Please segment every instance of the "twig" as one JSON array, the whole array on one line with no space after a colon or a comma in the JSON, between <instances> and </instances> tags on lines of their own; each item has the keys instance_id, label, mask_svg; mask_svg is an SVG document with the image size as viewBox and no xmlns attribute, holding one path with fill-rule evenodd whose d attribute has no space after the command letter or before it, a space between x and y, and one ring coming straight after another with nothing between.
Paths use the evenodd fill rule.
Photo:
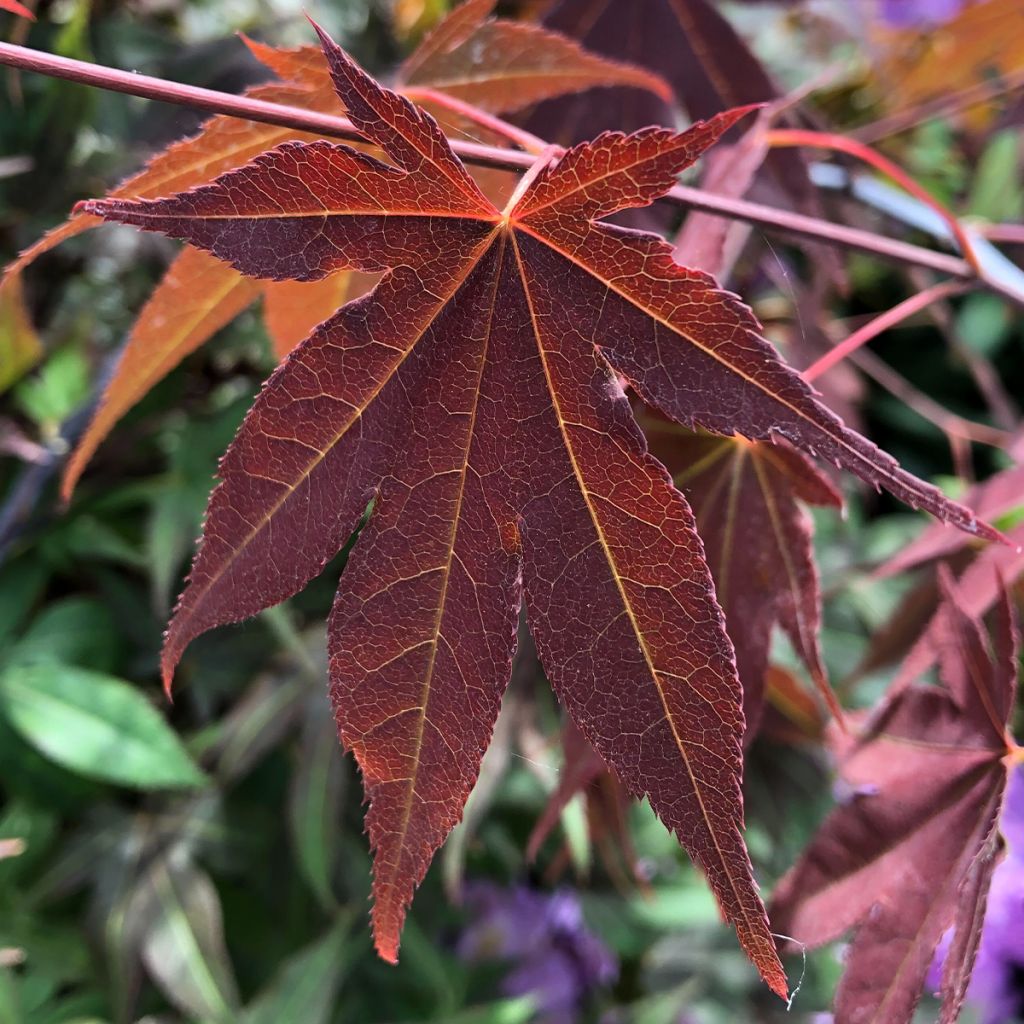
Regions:
<instances>
[{"instance_id":1,"label":"twig","mask_svg":"<svg viewBox=\"0 0 1024 1024\"><path fill-rule=\"evenodd\" d=\"M990 241L1016 245L1024 245L1024 224L1006 223L999 223L995 224L974 224L975 231Z\"/></svg>"},{"instance_id":2,"label":"twig","mask_svg":"<svg viewBox=\"0 0 1024 1024\"><path fill-rule=\"evenodd\" d=\"M947 301L941 300L928 305L926 313L942 332L953 355L965 365L979 392L985 400L995 425L1011 432L1021 417L1014 400L1003 385L999 375L992 363L979 352L962 336L952 309ZM928 287L930 274L913 268L907 268L907 276L915 290L922 290Z\"/></svg>"},{"instance_id":3,"label":"twig","mask_svg":"<svg viewBox=\"0 0 1024 1024\"><path fill-rule=\"evenodd\" d=\"M346 118L200 88L48 54L0 42L0 64L142 97L192 107L216 113L352 141L366 141ZM677 205L740 220L788 234L865 252L892 261L924 267L961 280L975 280L977 276L966 260L858 229L743 200L711 195L696 189L677 185L664 197ZM452 148L466 163L513 171L526 171L535 161L531 154L452 139ZM991 282L987 286L1019 302L1019 297Z\"/></svg>"},{"instance_id":4,"label":"twig","mask_svg":"<svg viewBox=\"0 0 1024 1024\"><path fill-rule=\"evenodd\" d=\"M766 133L766 142L773 147L813 147L846 153L874 167L900 185L903 189L930 208L944 220L965 258L981 277L983 272L975 254L971 242L959 221L954 215L902 169L883 155L858 141L839 134L793 129L775 129Z\"/></svg>"},{"instance_id":5,"label":"twig","mask_svg":"<svg viewBox=\"0 0 1024 1024\"><path fill-rule=\"evenodd\" d=\"M922 290L861 326L831 350L823 355L802 373L804 380L810 383L868 342L934 302L966 291L970 286L964 282L954 281L945 281Z\"/></svg>"},{"instance_id":6,"label":"twig","mask_svg":"<svg viewBox=\"0 0 1024 1024\"><path fill-rule=\"evenodd\" d=\"M965 419L947 409L917 388L872 352L864 349L851 353L849 360L880 386L905 404L925 420L933 424L950 438L974 442L1005 449L1012 440L1012 435L1000 429Z\"/></svg>"},{"instance_id":7,"label":"twig","mask_svg":"<svg viewBox=\"0 0 1024 1024\"><path fill-rule=\"evenodd\" d=\"M490 132L506 138L526 152L537 155L548 147L548 142L521 128L459 99L435 89L423 87L403 87L401 91L403 95L417 103L425 105L434 104L471 121Z\"/></svg>"}]
</instances>

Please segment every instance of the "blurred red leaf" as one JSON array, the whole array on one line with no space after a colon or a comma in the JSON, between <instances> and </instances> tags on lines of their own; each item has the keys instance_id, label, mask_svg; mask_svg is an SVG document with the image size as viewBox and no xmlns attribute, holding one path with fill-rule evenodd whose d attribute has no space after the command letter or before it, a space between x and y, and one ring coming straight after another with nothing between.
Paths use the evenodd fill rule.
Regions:
<instances>
[{"instance_id":1,"label":"blurred red leaf","mask_svg":"<svg viewBox=\"0 0 1024 1024\"><path fill-rule=\"evenodd\" d=\"M947 573L943 579L945 628L941 656L943 688L917 683L898 692L871 715L863 732L842 757L840 774L852 795L828 817L795 867L783 878L773 900L772 917L775 928L814 947L857 928L836 999L836 1024L860 1024L871 1021L899 1024L910 1021L937 943L950 924L956 923L961 977L945 982L946 1019L953 1020L967 985L980 915L991 873L978 860L992 835L1006 780L1005 757L1013 747L1005 725L1013 707L1016 684L1016 639L1007 595L1000 604L990 655L979 620L962 609Z\"/></svg>"},{"instance_id":2,"label":"blurred red leaf","mask_svg":"<svg viewBox=\"0 0 1024 1024\"><path fill-rule=\"evenodd\" d=\"M641 421L653 454L667 467L692 507L732 643L743 688L749 739L762 713L771 630L776 623L784 630L832 712L840 713L826 676L819 647L820 595L812 547L812 523L797 501L838 508L843 500L831 482L805 457L784 444L757 443L689 432L663 417L648 413Z\"/></svg>"}]
</instances>

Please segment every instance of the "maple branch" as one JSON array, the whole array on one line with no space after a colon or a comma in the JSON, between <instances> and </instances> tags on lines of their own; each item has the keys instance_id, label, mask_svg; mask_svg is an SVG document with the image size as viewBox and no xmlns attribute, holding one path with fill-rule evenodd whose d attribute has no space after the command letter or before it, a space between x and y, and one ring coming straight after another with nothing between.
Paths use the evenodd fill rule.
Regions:
<instances>
[{"instance_id":1,"label":"maple branch","mask_svg":"<svg viewBox=\"0 0 1024 1024\"><path fill-rule=\"evenodd\" d=\"M526 152L537 155L549 146L546 141L515 125L461 100L436 89L423 87L408 87L401 90L403 95L421 105L434 104L461 116L498 135L506 138Z\"/></svg>"},{"instance_id":2,"label":"maple branch","mask_svg":"<svg viewBox=\"0 0 1024 1024\"><path fill-rule=\"evenodd\" d=\"M1024 244L1024 225L1011 223L996 223L994 224L976 225L975 230L981 235L990 241L1019 245Z\"/></svg>"},{"instance_id":3,"label":"maple branch","mask_svg":"<svg viewBox=\"0 0 1024 1024\"><path fill-rule=\"evenodd\" d=\"M856 350L883 332L897 325L933 302L962 293L971 286L962 281L945 281L918 292L860 327L802 372L803 379L809 383L839 363Z\"/></svg>"},{"instance_id":4,"label":"maple branch","mask_svg":"<svg viewBox=\"0 0 1024 1024\"><path fill-rule=\"evenodd\" d=\"M982 270L970 241L960 222L950 211L896 164L877 151L859 141L839 134L796 129L773 129L765 133L765 140L770 147L812 147L846 153L868 163L896 182L907 192L930 208L944 220L966 259L981 277Z\"/></svg>"},{"instance_id":5,"label":"maple branch","mask_svg":"<svg viewBox=\"0 0 1024 1024\"><path fill-rule=\"evenodd\" d=\"M921 417L935 426L949 437L966 440L1006 450L1014 438L1011 433L991 426L966 419L949 410L917 388L869 349L862 349L850 354L849 360L877 384L909 407Z\"/></svg>"},{"instance_id":6,"label":"maple branch","mask_svg":"<svg viewBox=\"0 0 1024 1024\"><path fill-rule=\"evenodd\" d=\"M0 64L122 93L350 141L367 141L347 118L187 85L49 54L0 41ZM664 198L677 205L759 225L765 228L834 245L858 250L892 261L923 267L962 280L980 280L966 260L863 230L748 201L716 195L677 184ZM527 171L534 161L532 154L459 140L451 140L451 147L466 163L517 172ZM998 281L985 280L985 286L1020 304L1021 297Z\"/></svg>"}]
</instances>

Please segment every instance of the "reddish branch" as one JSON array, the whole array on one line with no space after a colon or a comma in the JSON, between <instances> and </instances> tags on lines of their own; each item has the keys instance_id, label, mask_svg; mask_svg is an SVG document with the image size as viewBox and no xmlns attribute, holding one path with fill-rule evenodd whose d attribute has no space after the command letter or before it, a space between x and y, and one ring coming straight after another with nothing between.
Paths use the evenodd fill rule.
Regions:
<instances>
[{"instance_id":1,"label":"reddish branch","mask_svg":"<svg viewBox=\"0 0 1024 1024\"><path fill-rule=\"evenodd\" d=\"M145 98L182 105L217 113L352 141L365 141L361 133L345 118L173 82L49 54L0 41L0 64ZM697 189L677 185L666 198L677 205L759 225L765 228L865 252L894 261L927 268L961 280L977 280L975 270L963 259L858 229L743 200L713 195ZM468 141L452 140L452 148L466 163L518 172L528 169L536 159L529 153L477 144ZM1017 299L990 281L985 285Z\"/></svg>"},{"instance_id":2,"label":"reddish branch","mask_svg":"<svg viewBox=\"0 0 1024 1024\"><path fill-rule=\"evenodd\" d=\"M968 237L958 219L901 168L880 153L860 141L837 134L795 129L776 129L766 133L765 139L769 146L776 147L798 146L819 148L846 153L869 164L888 176L905 190L940 216L947 225L967 261L980 276L981 269Z\"/></svg>"},{"instance_id":3,"label":"reddish branch","mask_svg":"<svg viewBox=\"0 0 1024 1024\"><path fill-rule=\"evenodd\" d=\"M815 362L802 373L804 380L811 382L875 337L898 324L936 301L963 292L969 286L959 281L951 282L947 280L917 293L863 325Z\"/></svg>"}]
</instances>

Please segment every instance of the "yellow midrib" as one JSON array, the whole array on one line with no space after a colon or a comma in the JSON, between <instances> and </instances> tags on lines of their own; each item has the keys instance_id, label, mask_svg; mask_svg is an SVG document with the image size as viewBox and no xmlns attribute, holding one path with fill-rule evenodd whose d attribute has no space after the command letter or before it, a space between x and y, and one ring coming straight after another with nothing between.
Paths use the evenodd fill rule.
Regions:
<instances>
[{"instance_id":1,"label":"yellow midrib","mask_svg":"<svg viewBox=\"0 0 1024 1024\"><path fill-rule=\"evenodd\" d=\"M445 608L448 587L459 527L470 454L474 437L482 380L486 365L497 290L504 258L504 239L502 239L502 251L495 273L488 325L480 360L470 419L466 434L466 442L452 524L447 547L447 555L432 636L430 652L418 703L419 710L417 731L414 741L412 774L405 782L407 793L396 845L399 852L404 849L421 762L420 758L427 720L427 712ZM389 887L386 903L392 902L393 885ZM401 866L400 857L395 860L391 874Z\"/></svg>"},{"instance_id":2,"label":"yellow midrib","mask_svg":"<svg viewBox=\"0 0 1024 1024\"><path fill-rule=\"evenodd\" d=\"M752 938L760 929L747 917L745 901L741 897L727 860L721 848L701 793L701 788L691 766L689 758L669 708L658 670L655 666L643 632L637 621L606 539L591 501L565 428L565 424L541 342L537 319L524 272L522 257L516 242L516 255L524 292L529 308L537 345L537 349L560 432L584 501L622 601L662 705L665 719L671 731L691 783L696 800L723 871L732 890L736 906L741 913Z\"/></svg>"},{"instance_id":3,"label":"yellow midrib","mask_svg":"<svg viewBox=\"0 0 1024 1024\"><path fill-rule=\"evenodd\" d=\"M832 428L818 424L798 408L738 368L665 317L641 304L639 300L604 278L583 260L566 251L547 236L520 222L516 227L560 255L635 308L687 342L772 400L787 409L838 446L848 451L854 459L869 467L882 479L893 480L893 471L878 466L866 455L857 451L840 435L836 434Z\"/></svg>"},{"instance_id":4,"label":"yellow midrib","mask_svg":"<svg viewBox=\"0 0 1024 1024\"><path fill-rule=\"evenodd\" d=\"M483 240L467 263L463 273L456 278L448 293L439 301L433 313L424 324L389 371L339 430L329 444L325 446L296 479L283 493L234 550L219 572L203 587L191 602L193 610L198 607L213 587L229 569L257 534L261 532L278 511L360 418L402 366L417 344L473 270L483 251L493 238L493 233Z\"/></svg>"}]
</instances>

